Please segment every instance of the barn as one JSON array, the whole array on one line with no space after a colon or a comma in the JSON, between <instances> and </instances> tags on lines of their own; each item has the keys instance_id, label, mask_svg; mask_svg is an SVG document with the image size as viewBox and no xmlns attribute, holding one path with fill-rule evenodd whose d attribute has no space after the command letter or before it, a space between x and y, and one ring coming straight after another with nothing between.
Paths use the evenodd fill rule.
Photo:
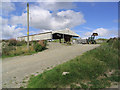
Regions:
<instances>
[{"instance_id":1,"label":"barn","mask_svg":"<svg viewBox=\"0 0 120 90\"><path fill-rule=\"evenodd\" d=\"M53 31L42 33L31 35L29 35L29 41L35 41L42 40L46 40L59 39L61 43L61 39L62 39L66 42L70 42L70 40L74 37L80 37L80 36L71 30L67 28L67 29ZM27 36L22 36L24 37L18 37L17 39L21 41L22 40L28 41L27 40Z\"/></svg>"}]
</instances>

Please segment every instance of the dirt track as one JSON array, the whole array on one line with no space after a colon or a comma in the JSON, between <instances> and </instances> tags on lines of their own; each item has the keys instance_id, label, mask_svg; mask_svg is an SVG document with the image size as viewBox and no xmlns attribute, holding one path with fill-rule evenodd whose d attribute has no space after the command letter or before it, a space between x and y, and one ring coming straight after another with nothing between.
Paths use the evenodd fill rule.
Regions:
<instances>
[{"instance_id":1,"label":"dirt track","mask_svg":"<svg viewBox=\"0 0 120 90\"><path fill-rule=\"evenodd\" d=\"M4 59L2 65L3 63L2 69L3 67L3 87L11 88L15 88L20 86L23 82L24 84L23 80L26 76L31 75L31 74L39 72L40 73L44 71L46 69L51 68L57 65L67 61L74 58L79 55L80 55L85 52L94 48L98 47L100 45L85 45L75 44L71 46L68 46L62 45L58 43L49 43L48 49L42 52L36 53L38 54L24 56L20 56L9 58Z\"/></svg>"}]
</instances>

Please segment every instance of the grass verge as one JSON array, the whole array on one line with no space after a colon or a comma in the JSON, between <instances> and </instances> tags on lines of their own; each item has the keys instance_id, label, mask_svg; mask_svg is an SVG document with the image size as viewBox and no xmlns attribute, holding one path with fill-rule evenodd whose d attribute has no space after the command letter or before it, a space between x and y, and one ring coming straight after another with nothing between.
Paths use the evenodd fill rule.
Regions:
<instances>
[{"instance_id":1,"label":"grass verge","mask_svg":"<svg viewBox=\"0 0 120 90\"><path fill-rule=\"evenodd\" d=\"M31 51L26 53L13 55L5 56L7 55L2 55L2 59L9 58L10 57L21 56L30 55L38 53L39 52Z\"/></svg>"},{"instance_id":2,"label":"grass verge","mask_svg":"<svg viewBox=\"0 0 120 90\"><path fill-rule=\"evenodd\" d=\"M77 57L69 61L57 66L50 70L45 71L41 74L37 76L34 76L31 78L30 79L27 86L29 88L63 88L67 87L74 88L103 88L110 87L113 81L114 82L119 82L120 80L118 77L120 78L118 75L118 49L113 47L111 44L106 43L97 48L92 50L85 53L81 56L77 56ZM69 72L69 74L63 75L61 74L64 72Z\"/></svg>"},{"instance_id":3,"label":"grass verge","mask_svg":"<svg viewBox=\"0 0 120 90\"><path fill-rule=\"evenodd\" d=\"M27 43L24 41L10 40L8 41L10 42L7 41L3 43L2 44L2 58L4 59L5 58L17 56L26 55L31 55L35 53L40 52L47 49L46 47L47 45L47 41L31 41L29 47L29 51L27 48Z\"/></svg>"}]
</instances>

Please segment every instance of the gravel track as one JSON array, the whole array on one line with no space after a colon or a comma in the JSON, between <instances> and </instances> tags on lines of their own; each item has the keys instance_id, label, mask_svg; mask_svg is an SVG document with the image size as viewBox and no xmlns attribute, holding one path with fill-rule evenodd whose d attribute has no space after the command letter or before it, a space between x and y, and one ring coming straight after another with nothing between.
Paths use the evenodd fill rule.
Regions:
<instances>
[{"instance_id":1,"label":"gravel track","mask_svg":"<svg viewBox=\"0 0 120 90\"><path fill-rule=\"evenodd\" d=\"M3 88L17 88L21 86L21 85L25 83L24 81L23 83L23 79L24 79L31 75L31 74L35 74L42 73L44 70L52 68L59 64L63 63L74 58L79 55L80 55L85 52L95 48L99 46L98 44L94 45L92 45L84 44L86 45L76 44L69 46L62 45L58 43L49 43L48 47L49 48L44 51L40 52L36 54L24 56L18 56L4 59L2 62L2 66L3 70L2 73L3 77L2 75L3 83Z\"/></svg>"}]
</instances>

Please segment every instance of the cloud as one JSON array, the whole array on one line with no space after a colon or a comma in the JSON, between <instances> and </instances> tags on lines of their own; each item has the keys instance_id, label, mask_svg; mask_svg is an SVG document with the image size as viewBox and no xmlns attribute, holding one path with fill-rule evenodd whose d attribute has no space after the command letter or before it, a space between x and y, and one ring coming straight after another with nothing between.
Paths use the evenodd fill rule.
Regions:
<instances>
[{"instance_id":1,"label":"cloud","mask_svg":"<svg viewBox=\"0 0 120 90\"><path fill-rule=\"evenodd\" d=\"M27 24L27 13L22 13L22 15L20 16L12 16L10 20L9 19L9 24L15 25L19 24L23 24L21 25L26 26Z\"/></svg>"},{"instance_id":2,"label":"cloud","mask_svg":"<svg viewBox=\"0 0 120 90\"><path fill-rule=\"evenodd\" d=\"M30 27L35 28L40 30L42 31L39 31L40 32L44 32L52 30L57 30L67 28L71 28L84 23L86 22L84 18L84 15L80 12L76 12L72 10L66 10L68 9L75 8L75 5L71 3L55 2L48 2L42 3L43 2L39 3L37 4L39 5L33 4L31 4L30 7ZM18 16L12 15L9 20L7 19L2 18L3 23L2 23L4 27L3 30L3 37L7 37L6 36L11 37L15 37L17 36L12 34L19 33L20 33L20 35L22 35L19 31L18 29L15 29L19 26L17 25L22 25L22 27L28 26L27 25L27 15L26 11L27 9L23 12L22 12L21 16ZM8 11L7 8L3 7L2 8L6 9L8 13L15 10L14 8L14 4L12 3L8 3L8 6L12 5L11 6L11 7ZM32 30L31 33L37 33L34 31ZM65 9L61 11L59 11L57 10L61 10L59 9ZM37 32L38 33L38 31Z\"/></svg>"},{"instance_id":3,"label":"cloud","mask_svg":"<svg viewBox=\"0 0 120 90\"><path fill-rule=\"evenodd\" d=\"M56 27L60 27L69 28L76 27L74 26L80 25L86 22L84 18L84 15L80 12L76 12L72 10L68 10L66 11L62 11L57 13L57 17L55 17L55 21L53 23ZM55 24L56 23L58 24Z\"/></svg>"},{"instance_id":4,"label":"cloud","mask_svg":"<svg viewBox=\"0 0 120 90\"><path fill-rule=\"evenodd\" d=\"M8 2L2 2L4 3L0 4L0 9L2 9L2 15L6 16L11 12L15 10L15 6L14 3Z\"/></svg>"},{"instance_id":5,"label":"cloud","mask_svg":"<svg viewBox=\"0 0 120 90\"><path fill-rule=\"evenodd\" d=\"M72 10L69 10L57 12L54 14L52 13L48 10L42 8L38 6L33 6L31 7L30 8L30 26L38 29L49 30L56 30L61 29L74 27L78 25L82 24L86 22L84 19L84 15L80 12L76 12ZM26 26L27 20L27 15L26 13L22 13L22 15L20 16L13 16L10 21L10 23L14 24L12 25L19 24L23 24L21 25Z\"/></svg>"},{"instance_id":6,"label":"cloud","mask_svg":"<svg viewBox=\"0 0 120 90\"><path fill-rule=\"evenodd\" d=\"M75 8L75 6L71 3L67 3L59 2L61 3L55 2L48 2L42 3L42 2L40 3L36 3L39 5L34 4L30 4L30 19L29 17L30 21L30 27L34 28L39 29L39 32L44 32L52 30L57 30L67 28L71 28L84 23L86 22L84 18L84 15L80 12L76 12L72 10L66 10L68 9ZM12 16L8 19L5 19L1 17L0 16L0 21L2 18L3 24L2 22L3 28L3 37L13 38L17 36L17 35L19 36L24 34L19 32L22 30L18 30L19 25L21 26L22 24L22 27L26 27L27 25L27 15L26 10L28 9L24 10L20 16L10 15ZM8 10L7 7L2 7L2 8L7 11L5 12L7 13L11 12L15 10L15 6L14 3L9 2L8 4L7 2L7 6L11 7ZM31 32L32 33L36 33L33 29ZM59 9L65 9L61 11L57 11L59 10L61 10ZM12 35L16 33L17 33L16 35ZM20 33L19 35L17 34ZM38 34L38 31L37 32Z\"/></svg>"},{"instance_id":7,"label":"cloud","mask_svg":"<svg viewBox=\"0 0 120 90\"><path fill-rule=\"evenodd\" d=\"M0 16L0 21L1 21L0 25L3 26L8 23L8 19L5 19Z\"/></svg>"},{"instance_id":8,"label":"cloud","mask_svg":"<svg viewBox=\"0 0 120 90\"><path fill-rule=\"evenodd\" d=\"M71 2L66 2L68 3L64 2L55 2L55 0L52 2L40 2L39 5L41 8L48 10L55 11L61 9L71 9L76 8L76 5L75 4Z\"/></svg>"},{"instance_id":9,"label":"cloud","mask_svg":"<svg viewBox=\"0 0 120 90\"><path fill-rule=\"evenodd\" d=\"M100 37L101 36L108 36L110 34L109 30L103 28L99 28L97 29L96 29L91 32L88 32L84 35L89 36L93 34L91 33L98 33Z\"/></svg>"},{"instance_id":10,"label":"cloud","mask_svg":"<svg viewBox=\"0 0 120 90\"><path fill-rule=\"evenodd\" d=\"M87 37L92 35L92 33L98 33L98 36L101 37L110 37L117 36L117 31L115 30L110 30L103 28L98 28L96 29L91 32L87 32L86 31L85 36L87 36Z\"/></svg>"},{"instance_id":11,"label":"cloud","mask_svg":"<svg viewBox=\"0 0 120 90\"><path fill-rule=\"evenodd\" d=\"M85 29L90 30L94 30L92 28L88 27L82 27Z\"/></svg>"},{"instance_id":12,"label":"cloud","mask_svg":"<svg viewBox=\"0 0 120 90\"><path fill-rule=\"evenodd\" d=\"M20 31L26 30L24 29L26 28L17 27L17 25L9 25L8 23L8 19L2 18L0 15L0 21L1 19L2 23L0 23L0 25L2 28L1 27L2 31L1 33L0 31L0 35L2 36L2 40L3 39L16 38L17 37L25 35ZM1 40L1 37L0 38Z\"/></svg>"},{"instance_id":13,"label":"cloud","mask_svg":"<svg viewBox=\"0 0 120 90\"><path fill-rule=\"evenodd\" d=\"M25 35L19 31L25 30L23 29L25 28L16 28L16 26L13 26L5 25L2 30L2 37L3 39L14 38L21 36Z\"/></svg>"}]
</instances>

